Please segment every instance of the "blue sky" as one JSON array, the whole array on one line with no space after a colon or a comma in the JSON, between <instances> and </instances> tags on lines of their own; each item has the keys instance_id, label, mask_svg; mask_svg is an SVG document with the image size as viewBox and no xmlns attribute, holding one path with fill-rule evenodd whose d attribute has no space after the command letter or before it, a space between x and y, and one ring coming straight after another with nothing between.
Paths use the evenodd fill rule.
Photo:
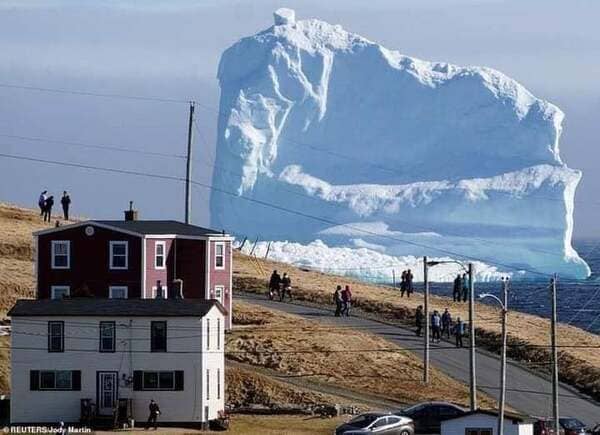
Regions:
<instances>
[{"instance_id":1,"label":"blue sky","mask_svg":"<svg viewBox=\"0 0 600 435\"><path fill-rule=\"evenodd\" d=\"M407 55L465 65L483 65L496 68L521 82L535 94L557 104L566 114L561 147L563 160L570 166L585 172L577 195L575 236L599 236L597 221L600 203L595 193L600 186L600 152L596 144L600 131L597 119L600 112L600 28L596 23L600 12L600 2L592 0L548 1L453 0L361 1L352 0L302 1L119 1L14 1L0 1L0 83L199 100L208 107L198 107L195 174L198 181L210 184L219 90L215 76L220 53L235 41L272 25L272 12L282 5L296 9L298 18L316 17L335 23ZM145 102L44 93L0 87L0 151L8 153L183 177L185 167L182 159L101 151L40 141L18 139L6 135L45 138L179 154L185 153L187 110L186 104ZM34 206L38 194L44 187L58 195L64 188L72 192L74 211L87 217L118 218L130 199L135 200L144 218L183 217L183 188L176 182L102 173L0 159L0 200ZM208 225L208 192L198 187L194 191L194 222Z\"/></svg>"}]
</instances>

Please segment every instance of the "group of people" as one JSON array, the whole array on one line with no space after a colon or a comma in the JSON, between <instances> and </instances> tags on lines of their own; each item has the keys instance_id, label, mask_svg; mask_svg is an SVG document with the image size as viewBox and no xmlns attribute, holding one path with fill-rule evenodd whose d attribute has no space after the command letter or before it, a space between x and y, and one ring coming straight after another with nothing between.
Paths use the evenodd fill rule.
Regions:
<instances>
[{"instance_id":1,"label":"group of people","mask_svg":"<svg viewBox=\"0 0 600 435\"><path fill-rule=\"evenodd\" d=\"M280 301L283 301L286 295L288 296L290 301L292 300L291 285L291 279L287 273L284 273L282 277L278 274L277 270L274 270L270 278L269 283L269 299L274 299L276 295Z\"/></svg>"},{"instance_id":2,"label":"group of people","mask_svg":"<svg viewBox=\"0 0 600 435\"><path fill-rule=\"evenodd\" d=\"M443 335L446 335L448 340L452 334L455 337L456 347L463 347L463 337L465 333L465 328L464 323L459 316L454 323L452 317L447 307L442 315L436 310L431 314L430 321L431 329L430 340L434 343L439 343ZM415 316L416 335L421 337L425 316L422 305L419 305L416 311Z\"/></svg>"},{"instance_id":3,"label":"group of people","mask_svg":"<svg viewBox=\"0 0 600 435\"><path fill-rule=\"evenodd\" d=\"M414 289L413 286L413 281L414 277L410 269L409 269L402 272L401 277L400 289L401 291L401 297L404 297L405 292L409 298Z\"/></svg>"},{"instance_id":4,"label":"group of people","mask_svg":"<svg viewBox=\"0 0 600 435\"><path fill-rule=\"evenodd\" d=\"M462 297L462 301L465 302L468 300L469 292L469 280L468 276L465 272L462 276L458 274L453 283L453 302L460 302Z\"/></svg>"},{"instance_id":5,"label":"group of people","mask_svg":"<svg viewBox=\"0 0 600 435\"><path fill-rule=\"evenodd\" d=\"M50 222L52 214L52 208L54 205L54 197L51 195L49 195L47 190L41 191L38 201L38 205L40 209L40 214L43 218L44 222ZM61 203L63 211L64 220L69 220L69 210L71 202L70 196L67 191L64 191L61 199Z\"/></svg>"},{"instance_id":6,"label":"group of people","mask_svg":"<svg viewBox=\"0 0 600 435\"><path fill-rule=\"evenodd\" d=\"M333 295L333 300L335 304L336 308L335 313L335 317L348 316L352 301L352 293L349 285L346 285L343 290L341 285L338 285Z\"/></svg>"}]
</instances>

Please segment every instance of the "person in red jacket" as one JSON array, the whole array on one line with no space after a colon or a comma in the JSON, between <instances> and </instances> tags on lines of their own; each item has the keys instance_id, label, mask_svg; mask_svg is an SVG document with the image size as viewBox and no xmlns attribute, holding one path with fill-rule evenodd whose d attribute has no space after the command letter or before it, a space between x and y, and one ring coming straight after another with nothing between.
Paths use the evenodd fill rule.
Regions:
<instances>
[{"instance_id":1,"label":"person in red jacket","mask_svg":"<svg viewBox=\"0 0 600 435\"><path fill-rule=\"evenodd\" d=\"M349 285L346 285L344 290L342 292L342 304L343 302L342 315L350 316L349 315L349 310L351 305L352 299L352 294Z\"/></svg>"}]
</instances>

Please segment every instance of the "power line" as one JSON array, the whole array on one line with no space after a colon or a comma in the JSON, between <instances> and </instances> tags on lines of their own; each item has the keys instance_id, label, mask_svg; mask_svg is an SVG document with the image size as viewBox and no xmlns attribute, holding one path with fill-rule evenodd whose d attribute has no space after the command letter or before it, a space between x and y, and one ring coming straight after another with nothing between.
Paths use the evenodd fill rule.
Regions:
<instances>
[{"instance_id":1,"label":"power line","mask_svg":"<svg viewBox=\"0 0 600 435\"><path fill-rule=\"evenodd\" d=\"M188 104L189 100L152 96L130 95L114 93L102 93L98 92L74 90L44 87L12 84L6 83L0 83L0 87L33 91L82 96L97 97L103 98L132 100L157 102L166 103L183 103Z\"/></svg>"},{"instance_id":2,"label":"power line","mask_svg":"<svg viewBox=\"0 0 600 435\"><path fill-rule=\"evenodd\" d=\"M193 185L215 191L220 193L287 213L331 225L342 226L350 229L381 238L388 239L414 246L435 251L465 259L477 261L481 261L488 264L502 267L510 270L525 271L535 275L547 277L552 276L549 274L520 267L516 267L485 258L478 258L448 250L431 246L417 242L402 239L386 235L382 235L372 231L335 221L330 219L291 209L262 200L251 198L207 184L195 181L191 181ZM183 182L186 180L180 177L148 173L139 171L111 168L45 159L41 159L32 157L0 153L0 157L49 164L115 173Z\"/></svg>"}]
</instances>

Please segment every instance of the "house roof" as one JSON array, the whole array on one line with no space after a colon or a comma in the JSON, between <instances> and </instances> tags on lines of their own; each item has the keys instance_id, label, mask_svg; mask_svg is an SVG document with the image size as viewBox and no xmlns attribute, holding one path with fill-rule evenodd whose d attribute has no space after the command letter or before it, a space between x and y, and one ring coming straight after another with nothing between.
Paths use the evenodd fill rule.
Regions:
<instances>
[{"instance_id":1,"label":"house roof","mask_svg":"<svg viewBox=\"0 0 600 435\"><path fill-rule=\"evenodd\" d=\"M118 220L91 220L80 222L73 224L41 230L33 233L39 235L57 232L83 226L95 224L99 226L140 236L153 235L171 235L187 237L229 236L221 231L210 229L173 220L136 220L132 221Z\"/></svg>"},{"instance_id":2,"label":"house roof","mask_svg":"<svg viewBox=\"0 0 600 435\"><path fill-rule=\"evenodd\" d=\"M467 413L453 417L448 418L443 421L447 421L459 419L468 417L472 415L479 415L483 414L495 417L498 417L499 412L494 410L488 410L480 409L473 411L468 411ZM524 415L507 412L505 410L504 416L506 420L511 420L517 423L530 423L534 422L534 419Z\"/></svg>"},{"instance_id":3,"label":"house roof","mask_svg":"<svg viewBox=\"0 0 600 435\"><path fill-rule=\"evenodd\" d=\"M40 299L36 300L24 299L18 300L8 313L11 317L26 316L86 316L121 317L202 317L208 313L212 307L217 307L223 314L227 314L225 309L217 300L189 299L113 299L80 297L82 298L70 298L58 300L54 299Z\"/></svg>"}]
</instances>

